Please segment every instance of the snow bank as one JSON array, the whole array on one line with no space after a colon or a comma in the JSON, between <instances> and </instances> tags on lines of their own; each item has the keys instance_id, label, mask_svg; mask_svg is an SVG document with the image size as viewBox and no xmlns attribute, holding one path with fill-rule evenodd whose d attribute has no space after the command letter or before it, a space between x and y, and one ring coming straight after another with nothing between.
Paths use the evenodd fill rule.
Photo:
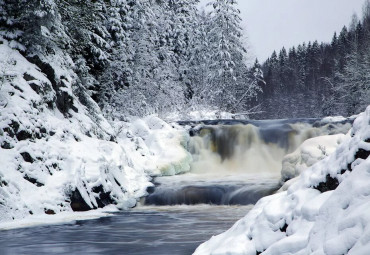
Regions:
<instances>
[{"instance_id":1,"label":"snow bank","mask_svg":"<svg viewBox=\"0 0 370 255\"><path fill-rule=\"evenodd\" d=\"M166 119L164 120L172 122L181 120L182 121L187 121L185 120L194 121L208 120L227 119L231 119L235 118L235 115L231 113L227 112L221 111L218 109L214 109L204 106L197 106L197 109L193 109L191 108L185 111L181 112L175 112L169 113L165 116L161 116L161 118ZM241 116L237 118L243 118L243 116Z\"/></svg>"},{"instance_id":2,"label":"snow bank","mask_svg":"<svg viewBox=\"0 0 370 255\"><path fill-rule=\"evenodd\" d=\"M296 182L286 191L261 199L250 213L238 222L229 230L200 245L194 254L239 254L318 254L368 254L370 247L370 160L370 107L355 120L350 139L345 139L335 152L307 169L298 177Z\"/></svg>"},{"instance_id":3,"label":"snow bank","mask_svg":"<svg viewBox=\"0 0 370 255\"><path fill-rule=\"evenodd\" d=\"M282 167L281 174L282 182L296 177L309 167L333 153L336 149L344 140L349 138L349 135L339 134L334 135L329 135L316 137L309 139L305 141L293 152L285 156L282 161Z\"/></svg>"},{"instance_id":4,"label":"snow bank","mask_svg":"<svg viewBox=\"0 0 370 255\"><path fill-rule=\"evenodd\" d=\"M120 144L127 144L130 152L130 156L134 158L135 165L134 169L144 169L152 176L169 175L173 175L189 171L192 158L189 152L185 149L189 136L182 128L176 125L172 126L155 116L149 116L145 118L133 120L129 123L118 122L114 124L117 131L117 138Z\"/></svg>"},{"instance_id":5,"label":"snow bank","mask_svg":"<svg viewBox=\"0 0 370 255\"><path fill-rule=\"evenodd\" d=\"M152 186L151 175L173 174L188 170L190 158L184 147L187 137L186 132L177 127L173 127L153 116L130 123L109 123L102 115L97 105L87 97L83 98L87 101L83 105L74 90L76 79L75 75L68 67L68 59L59 59L50 62L48 77L36 66L28 61L17 51L10 48L5 40L0 40L0 56L6 56L0 60L0 102L0 224L8 224L12 221L30 218L38 219L42 216L101 208L113 204L118 208L126 208L134 206L141 196L145 196L147 187ZM49 80L52 73L55 80Z\"/></svg>"},{"instance_id":6,"label":"snow bank","mask_svg":"<svg viewBox=\"0 0 370 255\"><path fill-rule=\"evenodd\" d=\"M104 217L111 217L117 214L113 214L119 210L113 205L112 206L108 206L102 209L98 209L84 212L63 212L53 215L44 215L46 214L35 215L31 217L25 217L25 218L13 221L3 222L0 225L0 230L7 230L21 228L25 228L37 226L48 225L73 224L77 221L84 220L89 220L96 219Z\"/></svg>"}]
</instances>

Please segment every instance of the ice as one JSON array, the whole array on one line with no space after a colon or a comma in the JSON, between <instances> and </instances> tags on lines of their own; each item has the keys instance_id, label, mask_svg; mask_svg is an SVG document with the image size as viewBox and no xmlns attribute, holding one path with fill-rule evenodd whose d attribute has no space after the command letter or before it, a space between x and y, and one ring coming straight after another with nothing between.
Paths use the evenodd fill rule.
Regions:
<instances>
[{"instance_id":1,"label":"ice","mask_svg":"<svg viewBox=\"0 0 370 255\"><path fill-rule=\"evenodd\" d=\"M58 214L54 215L42 215L28 216L22 219L16 221L12 221L1 223L0 230L5 230L30 227L44 225L67 224L74 223L72 222L83 220L89 220L104 217L110 217L115 215L113 213L118 211L115 206L107 206L107 207L85 212L62 212Z\"/></svg>"}]
</instances>

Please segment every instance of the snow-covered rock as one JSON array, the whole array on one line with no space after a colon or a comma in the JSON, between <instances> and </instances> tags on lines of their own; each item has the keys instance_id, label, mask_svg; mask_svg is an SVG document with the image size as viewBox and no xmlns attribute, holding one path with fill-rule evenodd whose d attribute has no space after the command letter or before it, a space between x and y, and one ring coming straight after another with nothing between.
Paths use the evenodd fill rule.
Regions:
<instances>
[{"instance_id":1,"label":"snow-covered rock","mask_svg":"<svg viewBox=\"0 0 370 255\"><path fill-rule=\"evenodd\" d=\"M244 218L240 220L229 230L212 238L198 247L194 254L198 255L202 254L239 254L246 254L250 255L261 254L331 254L368 254L370 249L370 191L370 107L355 120L351 133L351 139L345 139L334 153L303 171L295 183L286 191L263 198L256 205Z\"/></svg>"},{"instance_id":2,"label":"snow-covered rock","mask_svg":"<svg viewBox=\"0 0 370 255\"><path fill-rule=\"evenodd\" d=\"M131 123L124 122L110 123L104 118L96 104L87 96L83 97L86 101L82 105L81 98L74 89L76 80L75 74L68 67L67 59L48 60L47 74L38 67L32 64L17 51L8 46L7 41L0 38L0 56L6 56L0 62L0 147L0 224L9 224L5 222L43 215L83 211L103 207L110 204L115 204L116 208L126 208L134 206L141 196L145 196L147 187L153 185L150 181L152 175L172 174L189 170L189 155L184 147L187 137L187 133L178 127L173 127L153 116L136 120ZM79 90L80 95L86 93Z\"/></svg>"},{"instance_id":3,"label":"snow-covered rock","mask_svg":"<svg viewBox=\"0 0 370 255\"><path fill-rule=\"evenodd\" d=\"M132 159L132 164L135 169L144 169L150 176L173 175L189 171L192 158L189 152L185 149L189 137L187 133L184 129L178 126L172 126L155 116L149 116L142 119L131 120L133 122L118 122L114 123L118 143L124 145L129 155Z\"/></svg>"},{"instance_id":4,"label":"snow-covered rock","mask_svg":"<svg viewBox=\"0 0 370 255\"><path fill-rule=\"evenodd\" d=\"M349 135L339 134L334 135L330 135L322 136L311 138L305 141L293 152L287 155L283 159L282 164L281 177L283 181L285 181L296 177L309 167L333 153L336 149L344 140L349 138Z\"/></svg>"}]
</instances>

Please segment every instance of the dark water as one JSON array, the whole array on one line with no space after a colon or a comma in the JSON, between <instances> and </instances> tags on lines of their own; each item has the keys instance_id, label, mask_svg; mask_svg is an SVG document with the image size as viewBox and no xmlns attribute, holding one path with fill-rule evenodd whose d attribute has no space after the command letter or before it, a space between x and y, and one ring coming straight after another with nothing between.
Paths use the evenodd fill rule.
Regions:
<instances>
[{"instance_id":1,"label":"dark water","mask_svg":"<svg viewBox=\"0 0 370 255\"><path fill-rule=\"evenodd\" d=\"M202 204L225 205L249 205L254 204L261 198L271 194L278 190L280 186L277 179L268 179L264 178L258 179L253 179L247 178L243 180L244 175L236 175L233 179L225 180L220 177L217 179L213 178L209 178L202 180L190 178L188 179L181 176L177 176L161 177L156 179L157 186L150 190L149 189L149 194L145 199L145 205L179 205L183 204L190 205Z\"/></svg>"},{"instance_id":2,"label":"dark water","mask_svg":"<svg viewBox=\"0 0 370 255\"><path fill-rule=\"evenodd\" d=\"M241 218L250 210L251 206L222 206L200 205L188 206L183 205L174 207L150 207L146 206L126 212L117 213L115 216L102 218L93 220L79 221L69 224L45 226L0 231L0 255L34 254L129 254L142 255L147 254L170 255L181 255L192 254L198 245L207 240L213 235L219 234L232 226L237 220Z\"/></svg>"},{"instance_id":3,"label":"dark water","mask_svg":"<svg viewBox=\"0 0 370 255\"><path fill-rule=\"evenodd\" d=\"M201 243L228 229L239 219L246 215L256 201L262 197L270 194L279 188L277 178L243 176L251 171L255 174L262 173L266 164L268 172L279 173L274 164L276 159L270 160L271 153L277 150L270 150L271 144L287 149L293 141L298 140L297 146L312 135L299 134L302 130L295 130L290 124L300 122L309 124L308 132L316 126L320 127L325 125L316 119L307 119L303 120L241 121L230 120L202 122L204 126L191 122L184 122L179 124L194 126L189 132L196 139L192 150L195 163L204 161L210 164L201 164L202 170L207 174L195 174L156 178L157 186L151 190L145 205L128 211L117 213L113 216L59 225L51 225L0 231L0 255L37 254L82 254L167 255L190 255ZM323 132L315 134L330 133L334 126L323 127ZM258 128L258 132L248 126L237 126L250 124ZM278 169L284 152L278 155ZM247 154L251 149L255 153ZM221 125L232 125L227 127Z\"/></svg>"},{"instance_id":4,"label":"dark water","mask_svg":"<svg viewBox=\"0 0 370 255\"><path fill-rule=\"evenodd\" d=\"M112 216L92 220L78 221L69 224L41 226L0 231L0 255L37 254L105 254L144 255L148 254L169 255L191 255L199 245L210 238L227 230L238 220L245 216L259 197L269 194L278 187L278 179L255 176L248 176L241 182L241 176L227 176L215 178L201 178L196 175L183 175L181 176L161 177L156 179L158 187L153 190L151 199L153 205L141 205L133 209L116 213ZM196 194L199 204L195 203L186 206L180 199L178 191L186 197L186 190L191 182L192 188L197 187ZM229 197L229 203L216 205L209 203L208 198L199 190L204 191L211 197L216 197L220 187L223 192L221 196ZM233 205L231 198L256 196L253 201L243 204L237 203ZM154 203L161 197L165 199L175 199L175 203Z\"/></svg>"}]
</instances>

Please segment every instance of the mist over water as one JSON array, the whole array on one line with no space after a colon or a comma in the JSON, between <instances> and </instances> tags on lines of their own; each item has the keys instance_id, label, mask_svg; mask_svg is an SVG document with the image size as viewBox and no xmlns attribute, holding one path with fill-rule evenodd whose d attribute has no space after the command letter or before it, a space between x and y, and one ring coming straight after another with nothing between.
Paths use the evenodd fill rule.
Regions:
<instances>
[{"instance_id":1,"label":"mist over water","mask_svg":"<svg viewBox=\"0 0 370 255\"><path fill-rule=\"evenodd\" d=\"M189 142L189 151L193 154L192 172L201 174L203 173L219 175L238 174L266 174L279 175L281 168L281 163L284 156L298 148L304 141L310 138L325 135L337 133L346 133L350 127L350 123L335 123L325 124L318 122L312 123L299 120L295 123L293 119L292 123L287 123L283 121L269 121L254 123L240 124L237 121L235 125L206 125L195 128L191 131L193 135Z\"/></svg>"},{"instance_id":2,"label":"mist over water","mask_svg":"<svg viewBox=\"0 0 370 255\"><path fill-rule=\"evenodd\" d=\"M149 190L149 194L145 199L144 204L161 206L168 205L179 205L183 204L190 205L202 204L225 205L246 205L255 204L260 198L272 194L280 188L279 180L283 157L294 151L306 140L310 138L328 134L345 133L350 129L351 124L346 122L334 122L326 123L319 120L309 119L293 120L248 121L244 123L240 121L208 121L204 123L189 123L193 126L189 131L191 136L188 145L188 149L193 159L190 173L177 176L160 177L156 179L156 187Z\"/></svg>"}]
</instances>

